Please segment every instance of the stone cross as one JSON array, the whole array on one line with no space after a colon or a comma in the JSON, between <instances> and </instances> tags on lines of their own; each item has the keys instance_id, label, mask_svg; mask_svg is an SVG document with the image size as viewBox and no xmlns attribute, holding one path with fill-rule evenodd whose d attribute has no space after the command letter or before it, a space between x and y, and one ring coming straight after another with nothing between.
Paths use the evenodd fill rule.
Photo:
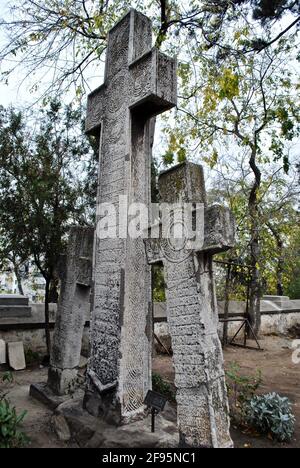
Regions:
<instances>
[{"instance_id":1,"label":"stone cross","mask_svg":"<svg viewBox=\"0 0 300 468\"><path fill-rule=\"evenodd\" d=\"M177 88L176 83L176 62L152 47L152 25L148 18L132 9L109 33L104 84L89 96L86 124L86 132L100 139L100 156L97 204L110 203L118 204L120 195L125 197L127 203L139 202L148 207L150 199L151 159L151 119L176 105ZM94 271L94 294L91 330L91 356L88 368L88 382L84 405L91 414L111 417L112 412L118 422L131 417L144 410L143 400L151 384L151 317L149 304L151 300L151 276L142 239L131 239L126 233L123 237L102 239L97 236L95 248ZM118 218L115 224L118 232L120 225ZM98 209L97 223L101 220ZM126 212L126 207L120 210Z\"/></svg>"},{"instance_id":2,"label":"stone cross","mask_svg":"<svg viewBox=\"0 0 300 468\"><path fill-rule=\"evenodd\" d=\"M92 279L92 260L94 237L94 228L86 227L72 227L70 233L67 254L61 257L61 269L60 273L61 281L61 287L52 346L49 372L48 373L48 387L57 395L63 395L69 393L76 380L78 368L80 361L82 339L85 323L90 310L90 302Z\"/></svg>"},{"instance_id":3,"label":"stone cross","mask_svg":"<svg viewBox=\"0 0 300 468\"><path fill-rule=\"evenodd\" d=\"M217 331L218 323L218 314L213 273L213 255L233 247L235 230L233 217L228 209L218 206L207 206L203 170L201 166L189 163L185 163L169 170L162 174L159 179L160 200L169 204L182 203L197 203L203 206L204 234L201 245L192 248L183 242L181 251L175 239L164 239L161 235L154 239L145 240L147 255L150 264L163 263L165 274L168 321L172 343L175 372L175 384L177 388L178 420L181 446L223 448L232 446L229 430L229 414L221 346ZM158 228L163 233L163 225Z\"/></svg>"}]
</instances>

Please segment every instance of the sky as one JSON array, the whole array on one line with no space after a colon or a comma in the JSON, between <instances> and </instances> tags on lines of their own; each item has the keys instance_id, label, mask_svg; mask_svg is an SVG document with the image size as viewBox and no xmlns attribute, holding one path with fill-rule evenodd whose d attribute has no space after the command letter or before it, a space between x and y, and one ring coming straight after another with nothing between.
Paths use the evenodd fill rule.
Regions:
<instances>
[{"instance_id":1,"label":"sky","mask_svg":"<svg viewBox=\"0 0 300 468\"><path fill-rule=\"evenodd\" d=\"M6 107L10 104L14 104L16 102L20 99L20 94L18 94L17 87L17 82L14 78L10 84L11 85L7 86L2 83L0 83L0 104L1 104ZM7 9L7 1L3 0L0 0L0 18L5 17L5 16ZM0 47L3 43L4 35L3 33L0 29Z\"/></svg>"},{"instance_id":2,"label":"sky","mask_svg":"<svg viewBox=\"0 0 300 468\"><path fill-rule=\"evenodd\" d=\"M41 91L34 92L30 91L32 86L37 80L41 83L47 83L47 76L45 76L45 70L31 79L28 77L23 83L23 78L26 74L27 71L25 67L19 66L16 72L10 75L8 85L0 82L0 104L6 107L10 105L16 106L27 107L35 104L41 93ZM104 71L103 63L99 62L96 67L92 71L91 77L89 80L89 84L91 91L101 85L103 81ZM0 19L4 17L8 17L8 0L0 0ZM74 90L68 94L64 96L66 102L70 102L74 97ZM5 34L0 30L0 48L3 47L3 43L5 42ZM9 62L7 62L3 68L2 66L2 71L8 68ZM17 62L12 56L10 60L13 66L14 61ZM49 70L49 75L51 74L51 70Z\"/></svg>"}]
</instances>

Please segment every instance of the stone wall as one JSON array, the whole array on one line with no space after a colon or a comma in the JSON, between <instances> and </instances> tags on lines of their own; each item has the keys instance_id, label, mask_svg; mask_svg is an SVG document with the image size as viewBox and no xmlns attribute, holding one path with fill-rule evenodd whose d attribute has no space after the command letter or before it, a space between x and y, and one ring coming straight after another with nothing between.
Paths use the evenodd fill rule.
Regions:
<instances>
[{"instance_id":1,"label":"stone wall","mask_svg":"<svg viewBox=\"0 0 300 468\"><path fill-rule=\"evenodd\" d=\"M46 353L46 341L44 327L44 304L30 304L32 308L32 313L31 317L0 318L0 338L7 342L14 341L23 341L25 350L31 349L33 351L41 353L41 354ZM86 326L84 330L82 345L82 353L87 355L89 347L89 327ZM57 305L55 304L50 304L50 318L51 334L53 334ZM86 314L87 326L89 322L89 314L87 310Z\"/></svg>"},{"instance_id":2,"label":"stone wall","mask_svg":"<svg viewBox=\"0 0 300 468\"><path fill-rule=\"evenodd\" d=\"M261 312L262 316L261 335L273 335L287 334L288 330L297 325L300 325L300 300L285 300L282 304L285 308L281 308L276 301L268 300L261 300ZM154 314L154 332L163 342L168 347L170 343L169 330L167 320L166 303L155 303L153 312ZM230 301L229 311L230 317L241 317L245 312L246 305L244 302L234 301ZM242 323L238 322L230 322L228 328L229 337L233 337ZM218 306L220 317L222 317L224 306L224 302L218 302ZM223 328L223 323L219 323L218 329L220 338L222 338Z\"/></svg>"},{"instance_id":3,"label":"stone wall","mask_svg":"<svg viewBox=\"0 0 300 468\"><path fill-rule=\"evenodd\" d=\"M45 333L43 329L44 317L44 304L31 304L32 310L32 317L6 318L0 318L0 339L7 341L23 341L25 348L42 353L46 352L45 341ZM275 306L267 301L262 301L261 309L262 311L262 326L261 331L262 335L279 334L286 334L289 329L300 324L300 300L298 301L289 301L289 306L284 310L279 309ZM169 337L168 325L166 317L166 308L165 303L154 304L154 315L155 323L154 327L156 335L162 339L164 343L168 344L170 342ZM230 306L230 314L240 316L243 312L246 305L242 302L231 301ZM87 354L89 347L89 328L87 325L84 331L82 349L83 354ZM56 310L56 304L50 304L50 319L53 329L54 327ZM233 336L241 324L233 322L229 324L229 336ZM220 314L223 310L223 303L218 303ZM222 338L222 322L219 325L219 334ZM89 325L89 315L87 311L86 320ZM9 330L5 329L8 325L12 325Z\"/></svg>"}]
</instances>

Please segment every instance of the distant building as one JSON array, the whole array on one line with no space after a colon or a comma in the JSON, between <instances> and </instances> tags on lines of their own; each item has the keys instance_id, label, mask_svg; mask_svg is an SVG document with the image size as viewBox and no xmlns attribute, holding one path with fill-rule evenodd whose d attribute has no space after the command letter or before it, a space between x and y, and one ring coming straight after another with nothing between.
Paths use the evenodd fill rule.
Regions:
<instances>
[{"instance_id":1,"label":"distant building","mask_svg":"<svg viewBox=\"0 0 300 468\"><path fill-rule=\"evenodd\" d=\"M28 297L30 302L37 303L44 302L45 296L45 281L43 277L38 270L34 263L30 261L25 265L23 266L21 272L22 280L22 284L24 295ZM19 294L18 283L15 275L12 266L8 266L8 268L0 272L0 294Z\"/></svg>"},{"instance_id":2,"label":"distant building","mask_svg":"<svg viewBox=\"0 0 300 468\"><path fill-rule=\"evenodd\" d=\"M19 292L16 278L12 270L8 268L9 269L0 272L0 293L3 294L18 294Z\"/></svg>"}]
</instances>

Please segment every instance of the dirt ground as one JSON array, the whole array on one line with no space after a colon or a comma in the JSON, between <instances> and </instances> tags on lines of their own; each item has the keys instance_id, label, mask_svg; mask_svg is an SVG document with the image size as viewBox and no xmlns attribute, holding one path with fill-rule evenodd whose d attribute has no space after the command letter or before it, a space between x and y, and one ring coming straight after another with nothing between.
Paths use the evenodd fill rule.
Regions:
<instances>
[{"instance_id":1,"label":"dirt ground","mask_svg":"<svg viewBox=\"0 0 300 468\"><path fill-rule=\"evenodd\" d=\"M292 357L293 352L291 339L276 337L264 337L260 343L264 350L260 351L232 347L228 347L224 352L225 364L227 368L233 361L240 365L242 375L255 375L257 369L261 370L263 381L258 393L278 392L280 395L289 397L293 405L293 409L296 419L296 425L294 437L290 444L282 444L276 443L264 437L254 437L247 434L243 434L239 429L232 427L231 432L236 448L300 448L300 365L293 364ZM171 362L171 358L166 356L160 356L154 359L153 370L163 375L171 384L174 380L174 374ZM250 346L254 346L254 342L249 342Z\"/></svg>"},{"instance_id":2,"label":"dirt ground","mask_svg":"<svg viewBox=\"0 0 300 468\"><path fill-rule=\"evenodd\" d=\"M230 347L225 352L226 367L232 362L237 362L240 366L243 373L247 375L255 374L256 368L262 371L263 382L259 393L276 392L289 397L292 402L296 420L296 429L294 437L290 444L279 444L263 437L255 437L242 433L238 428L232 428L232 435L236 448L300 448L300 365L292 364L292 340L286 338L268 337L261 341L264 351L260 352L252 350ZM61 448L72 447L72 445L58 441L51 427L51 419L52 413L39 403L29 398L29 387L31 383L45 381L47 374L47 369L34 368L14 373L14 384L3 384L0 371L0 390L5 390L9 399L16 407L18 411L27 410L27 415L24 421L24 430L31 439L30 448ZM174 375L171 357L165 356L159 356L154 359L153 370L161 375L172 384L174 380Z\"/></svg>"},{"instance_id":3,"label":"dirt ground","mask_svg":"<svg viewBox=\"0 0 300 468\"><path fill-rule=\"evenodd\" d=\"M13 373L14 379L14 383L3 385L0 372L0 390L5 392L9 400L16 408L19 414L25 409L27 412L23 425L23 430L30 439L29 448L65 448L66 444L58 440L52 429L50 419L51 421L52 412L38 402L29 397L29 388L31 383L36 383L46 381L47 377L47 369L34 368L23 371Z\"/></svg>"}]
</instances>

